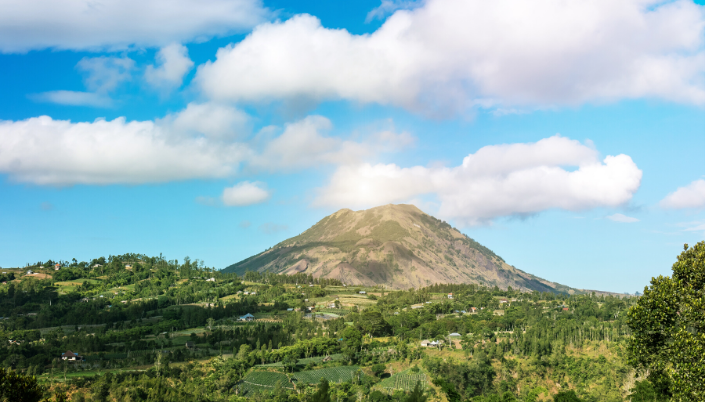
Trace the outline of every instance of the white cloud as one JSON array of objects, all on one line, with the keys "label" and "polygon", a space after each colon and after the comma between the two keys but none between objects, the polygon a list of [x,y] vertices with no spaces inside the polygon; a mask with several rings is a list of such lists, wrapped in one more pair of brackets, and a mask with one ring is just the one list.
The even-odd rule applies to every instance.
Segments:
[{"label": "white cloud", "polygon": [[639,222],[639,219],[632,217],[627,216],[620,213],[615,213],[615,214],[608,216],[606,218],[615,222],[624,223],[632,223]]},{"label": "white cloud", "polygon": [[279,99],[348,100],[396,105],[429,113],[453,113],[473,107],[548,107],[633,98],[657,98],[686,103],[705,104],[705,8],[689,1],[625,0],[570,1],[544,0],[529,2],[518,0],[430,0],[414,10],[397,10],[374,34],[353,36],[345,30],[323,28],[317,18],[307,15],[298,15],[284,22],[266,23],[259,26],[243,41],[218,50],[217,60],[200,66],[195,80],[205,94],[215,99],[258,102]]},{"label": "white cloud", "polygon": [[660,203],[660,207],[668,209],[697,209],[705,207],[705,180],[700,179],[695,181],[684,187],[679,188],[665,197]]},{"label": "white cloud", "polygon": [[177,180],[230,177],[245,167],[249,171],[286,172],[325,165],[336,165],[359,162],[380,152],[388,152],[413,140],[407,133],[397,134],[390,132],[370,135],[364,140],[357,142],[327,136],[321,133],[333,127],[329,120],[320,116],[311,116],[287,125],[279,135],[275,135],[278,129],[271,126],[253,139],[248,138],[251,132],[249,115],[231,106],[209,103],[191,103],[184,110],[153,121],[128,121],[124,118],[76,123],[44,116],[18,121],[0,121],[0,173],[8,174],[11,180],[42,185],[102,184],[167,182]]},{"label": "white cloud", "polygon": [[108,93],[114,90],[122,83],[131,79],[135,64],[133,60],[127,57],[104,57],[85,57],[77,63],[76,68],[83,73],[85,85],[90,92],[59,90],[27,95],[30,99],[40,102],[47,102],[70,106],[86,106],[104,108],[112,107],[114,103]]},{"label": "white cloud", "polygon": [[90,58],[86,57],[82,59],[77,63],[76,68],[84,73],[84,82],[87,88],[92,91],[102,93],[114,90],[120,84],[131,79],[131,73],[135,65],[134,60],[127,57],[108,57],[103,56]]},{"label": "white cloud", "polygon": [[185,109],[177,113],[167,115],[162,119],[157,120],[158,124],[167,128],[172,135],[193,136],[204,136],[210,141],[231,141],[244,138],[251,133],[249,116],[242,111],[231,106],[212,103],[189,103]]},{"label": "white cloud", "polygon": [[376,8],[372,10],[367,14],[365,22],[368,23],[375,19],[382,19],[386,17],[394,12],[398,10],[407,9],[411,9],[419,7],[423,5],[422,1],[406,0],[382,0],[381,4]]},{"label": "white cloud", "polygon": [[[424,194],[434,194],[440,203],[439,215],[466,225],[482,224],[503,216],[526,216],[550,209],[583,210],[598,207],[614,207],[628,202],[639,187],[642,173],[628,155],[608,156],[601,161],[593,148],[560,136],[555,136],[530,144],[515,144],[484,147],[463,159],[462,165],[453,168],[416,166],[405,169],[394,164],[339,166],[326,187],[321,190],[314,204],[353,207],[363,207],[394,202],[404,202]],[[568,171],[563,167],[578,167]]]},{"label": "white cloud", "polygon": [[260,182],[255,182],[243,181],[231,187],[225,188],[222,195],[222,200],[225,205],[230,206],[245,206],[262,203],[268,200],[272,194],[265,188],[265,184]]},{"label": "white cloud", "polygon": [[54,103],[62,105],[75,106],[85,106],[105,108],[112,107],[113,103],[112,99],[108,95],[90,92],[58,90],[29,95],[28,97],[33,100],[39,102],[45,102]]},{"label": "white cloud", "polygon": [[365,144],[323,135],[322,132],[330,131],[332,124],[327,118],[320,116],[309,116],[297,122],[288,124],[281,135],[268,141],[260,154],[253,156],[250,163],[253,168],[272,171],[279,170],[299,169],[324,164],[347,164],[357,162],[362,158],[371,154],[372,150]]},{"label": "white cloud", "polygon": [[150,121],[137,121],[127,122],[123,117],[110,121],[100,120],[78,123],[42,116],[19,121],[0,121],[0,172],[7,173],[12,180],[43,185],[99,184],[129,183],[133,184],[202,178],[225,177],[233,174],[244,157],[244,151],[239,144],[218,144],[205,141],[201,138],[172,136],[160,126]]},{"label": "white cloud", "polygon": [[49,48],[79,50],[123,49],[131,46],[144,47],[161,47],[173,42],[182,43],[205,40],[211,37],[225,35],[246,30],[271,17],[271,13],[263,6],[260,0],[116,0],[87,1],[81,0],[7,0],[0,5],[0,52],[9,53]]},{"label": "white cloud", "polygon": [[188,56],[188,50],[185,46],[175,43],[164,47],[156,54],[157,66],[151,65],[147,66],[145,73],[145,79],[150,85],[163,90],[171,90],[180,87],[183,82],[183,78],[192,68],[194,63]]}]

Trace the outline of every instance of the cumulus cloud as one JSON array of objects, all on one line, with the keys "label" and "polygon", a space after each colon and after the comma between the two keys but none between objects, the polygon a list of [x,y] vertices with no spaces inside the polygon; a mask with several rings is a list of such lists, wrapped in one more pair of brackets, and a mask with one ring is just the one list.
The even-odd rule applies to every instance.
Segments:
[{"label": "cumulus cloud", "polygon": [[346,163],[357,163],[380,152],[388,152],[413,140],[408,134],[389,132],[370,135],[361,141],[355,142],[329,136],[324,133],[333,126],[329,120],[320,116],[311,116],[285,126],[282,130],[271,127],[251,139],[250,117],[239,109],[214,103],[191,103],[183,110],[152,121],[128,121],[123,117],[111,121],[73,122],[44,116],[18,121],[0,121],[0,173],[8,174],[10,180],[45,185],[147,183],[204,178],[231,177],[245,167],[249,171],[287,172],[324,165],[338,165]]},{"label": "cumulus cloud", "polygon": [[624,223],[632,223],[639,222],[639,219],[632,217],[627,216],[620,213],[615,213],[615,214],[608,216],[606,218],[615,222]]},{"label": "cumulus cloud", "polygon": [[175,42],[183,43],[204,40],[216,36],[221,36],[244,31],[271,17],[271,13],[263,6],[261,0],[108,0],[97,2],[78,0],[8,0],[0,4],[0,52],[11,53],[50,48],[74,50],[108,50],[123,49],[131,46],[144,47],[160,47]]},{"label": "cumulus cloud", "polygon": [[164,47],[156,54],[157,65],[148,65],[145,71],[145,80],[152,86],[162,90],[168,91],[180,87],[183,82],[183,77],[192,69],[194,62],[188,57],[188,50],[185,46],[175,43]]},{"label": "cumulus cloud", "polygon": [[73,91],[60,90],[56,91],[50,91],[37,94],[32,94],[27,97],[37,102],[47,102],[70,106],[86,106],[104,108],[108,108],[113,106],[113,102],[111,98],[105,94],[89,92]]},{"label": "cumulus cloud", "polygon": [[700,179],[695,181],[684,187],[679,188],[665,197],[660,203],[660,207],[667,209],[699,209],[705,207],[705,180]]},{"label": "cumulus cloud", "polygon": [[215,99],[262,102],[278,99],[348,100],[401,106],[413,110],[438,113],[453,113],[475,107],[549,107],[634,98],[657,98],[686,103],[705,104],[705,8],[686,0],[664,2],[655,0],[577,1],[542,0],[531,2],[516,0],[430,0],[414,10],[398,10],[373,34],[353,35],[345,30],[323,28],[318,19],[309,15],[298,15],[284,22],[261,24],[243,41],[219,50],[215,61],[200,66],[195,80],[205,94]]},{"label": "cumulus cloud", "polygon": [[314,204],[353,207],[364,207],[394,202],[404,202],[425,194],[435,195],[439,202],[439,215],[466,225],[485,224],[498,217],[509,216],[526,216],[550,209],[561,209],[575,211],[599,207],[612,207],[624,204],[630,200],[639,187],[642,173],[628,155],[607,156],[601,162],[596,150],[577,141],[555,136],[534,143],[487,146],[466,157],[460,166],[450,168],[417,166],[405,168],[392,164],[365,164],[339,167],[326,187],[321,189]]},{"label": "cumulus cloud", "polygon": [[222,141],[226,142],[244,138],[250,134],[250,117],[244,112],[231,106],[214,103],[195,103],[191,102],[183,111],[170,114],[161,119],[156,120],[158,124],[168,129],[172,135],[187,136],[202,136],[211,141]]},{"label": "cumulus cloud", "polygon": [[244,157],[244,151],[239,143],[225,145],[204,141],[197,137],[173,137],[160,126],[151,121],[127,121],[123,118],[75,123],[65,120],[55,120],[47,116],[17,121],[0,121],[0,172],[7,173],[12,180],[44,185],[99,184],[163,182],[199,178],[225,177],[233,174]]},{"label": "cumulus cloud", "polygon": [[272,171],[279,170],[299,169],[324,164],[343,164],[357,162],[362,158],[370,155],[372,151],[368,145],[325,135],[332,127],[330,120],[322,116],[309,116],[299,121],[287,125],[281,135],[267,142],[260,154],[253,156],[250,164],[253,168]]},{"label": "cumulus cloud", "polygon": [[260,182],[255,182],[243,181],[231,187],[225,188],[221,197],[224,205],[231,206],[245,206],[262,203],[266,201],[270,198],[271,194],[266,188],[265,184]]}]

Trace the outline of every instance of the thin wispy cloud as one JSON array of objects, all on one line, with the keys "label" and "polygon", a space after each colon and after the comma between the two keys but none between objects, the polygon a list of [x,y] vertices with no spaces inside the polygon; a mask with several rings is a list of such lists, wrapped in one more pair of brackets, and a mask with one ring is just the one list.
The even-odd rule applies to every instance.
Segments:
[{"label": "thin wispy cloud", "polygon": [[607,216],[607,220],[608,219],[615,222],[624,223],[634,223],[639,222],[639,219],[632,217],[619,213],[616,213],[611,215]]}]

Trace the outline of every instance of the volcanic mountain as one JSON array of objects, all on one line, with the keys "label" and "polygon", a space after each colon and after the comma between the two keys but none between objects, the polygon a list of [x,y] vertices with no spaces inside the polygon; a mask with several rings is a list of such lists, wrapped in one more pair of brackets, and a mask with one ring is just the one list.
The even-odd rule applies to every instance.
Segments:
[{"label": "volcanic mountain", "polygon": [[416,288],[438,283],[471,283],[504,288],[510,286],[515,289],[573,293],[577,290],[533,276],[506,263],[501,257],[444,222],[423,212],[413,205],[386,205],[366,210],[358,211],[342,209],[324,218],[302,234],[284,241],[261,253],[227,267],[222,271],[242,274],[247,271],[269,272],[290,274],[304,273],[319,277],[338,279],[348,285],[384,285],[391,288],[403,289],[412,287]]}]

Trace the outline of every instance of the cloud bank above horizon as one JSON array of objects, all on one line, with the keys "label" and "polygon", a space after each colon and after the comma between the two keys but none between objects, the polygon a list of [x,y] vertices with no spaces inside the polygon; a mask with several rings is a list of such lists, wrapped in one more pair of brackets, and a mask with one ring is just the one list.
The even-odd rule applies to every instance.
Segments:
[{"label": "cloud bank above horizon", "polygon": [[[422,195],[433,195],[440,204],[438,213],[442,218],[453,219],[465,226],[488,224],[498,217],[527,216],[551,209],[577,211],[603,207],[615,207],[628,203],[641,184],[642,172],[628,155],[607,156],[601,161],[596,150],[577,141],[556,135],[537,142],[486,146],[464,158],[462,164],[456,167],[432,167],[416,166],[405,168],[392,164],[367,164],[339,167],[326,186],[320,189],[314,204],[353,207],[368,207],[387,203],[406,202]],[[570,171],[565,167],[578,168]]]},{"label": "cloud bank above horizon", "polygon": [[324,28],[316,17],[302,14],[288,20],[261,24],[243,41],[218,50],[216,60],[199,66],[195,84],[211,99],[239,102],[269,102],[283,99],[340,100],[398,106],[424,114],[449,115],[475,107],[516,106],[530,108],[547,108],[616,101],[622,99],[653,98],[695,105],[705,105],[705,14],[703,7],[686,0],[667,2],[638,0],[565,2],[556,0],[541,0],[530,3],[512,0],[485,1],[430,0],[411,10],[397,10],[373,34],[353,35],[345,30]]}]

